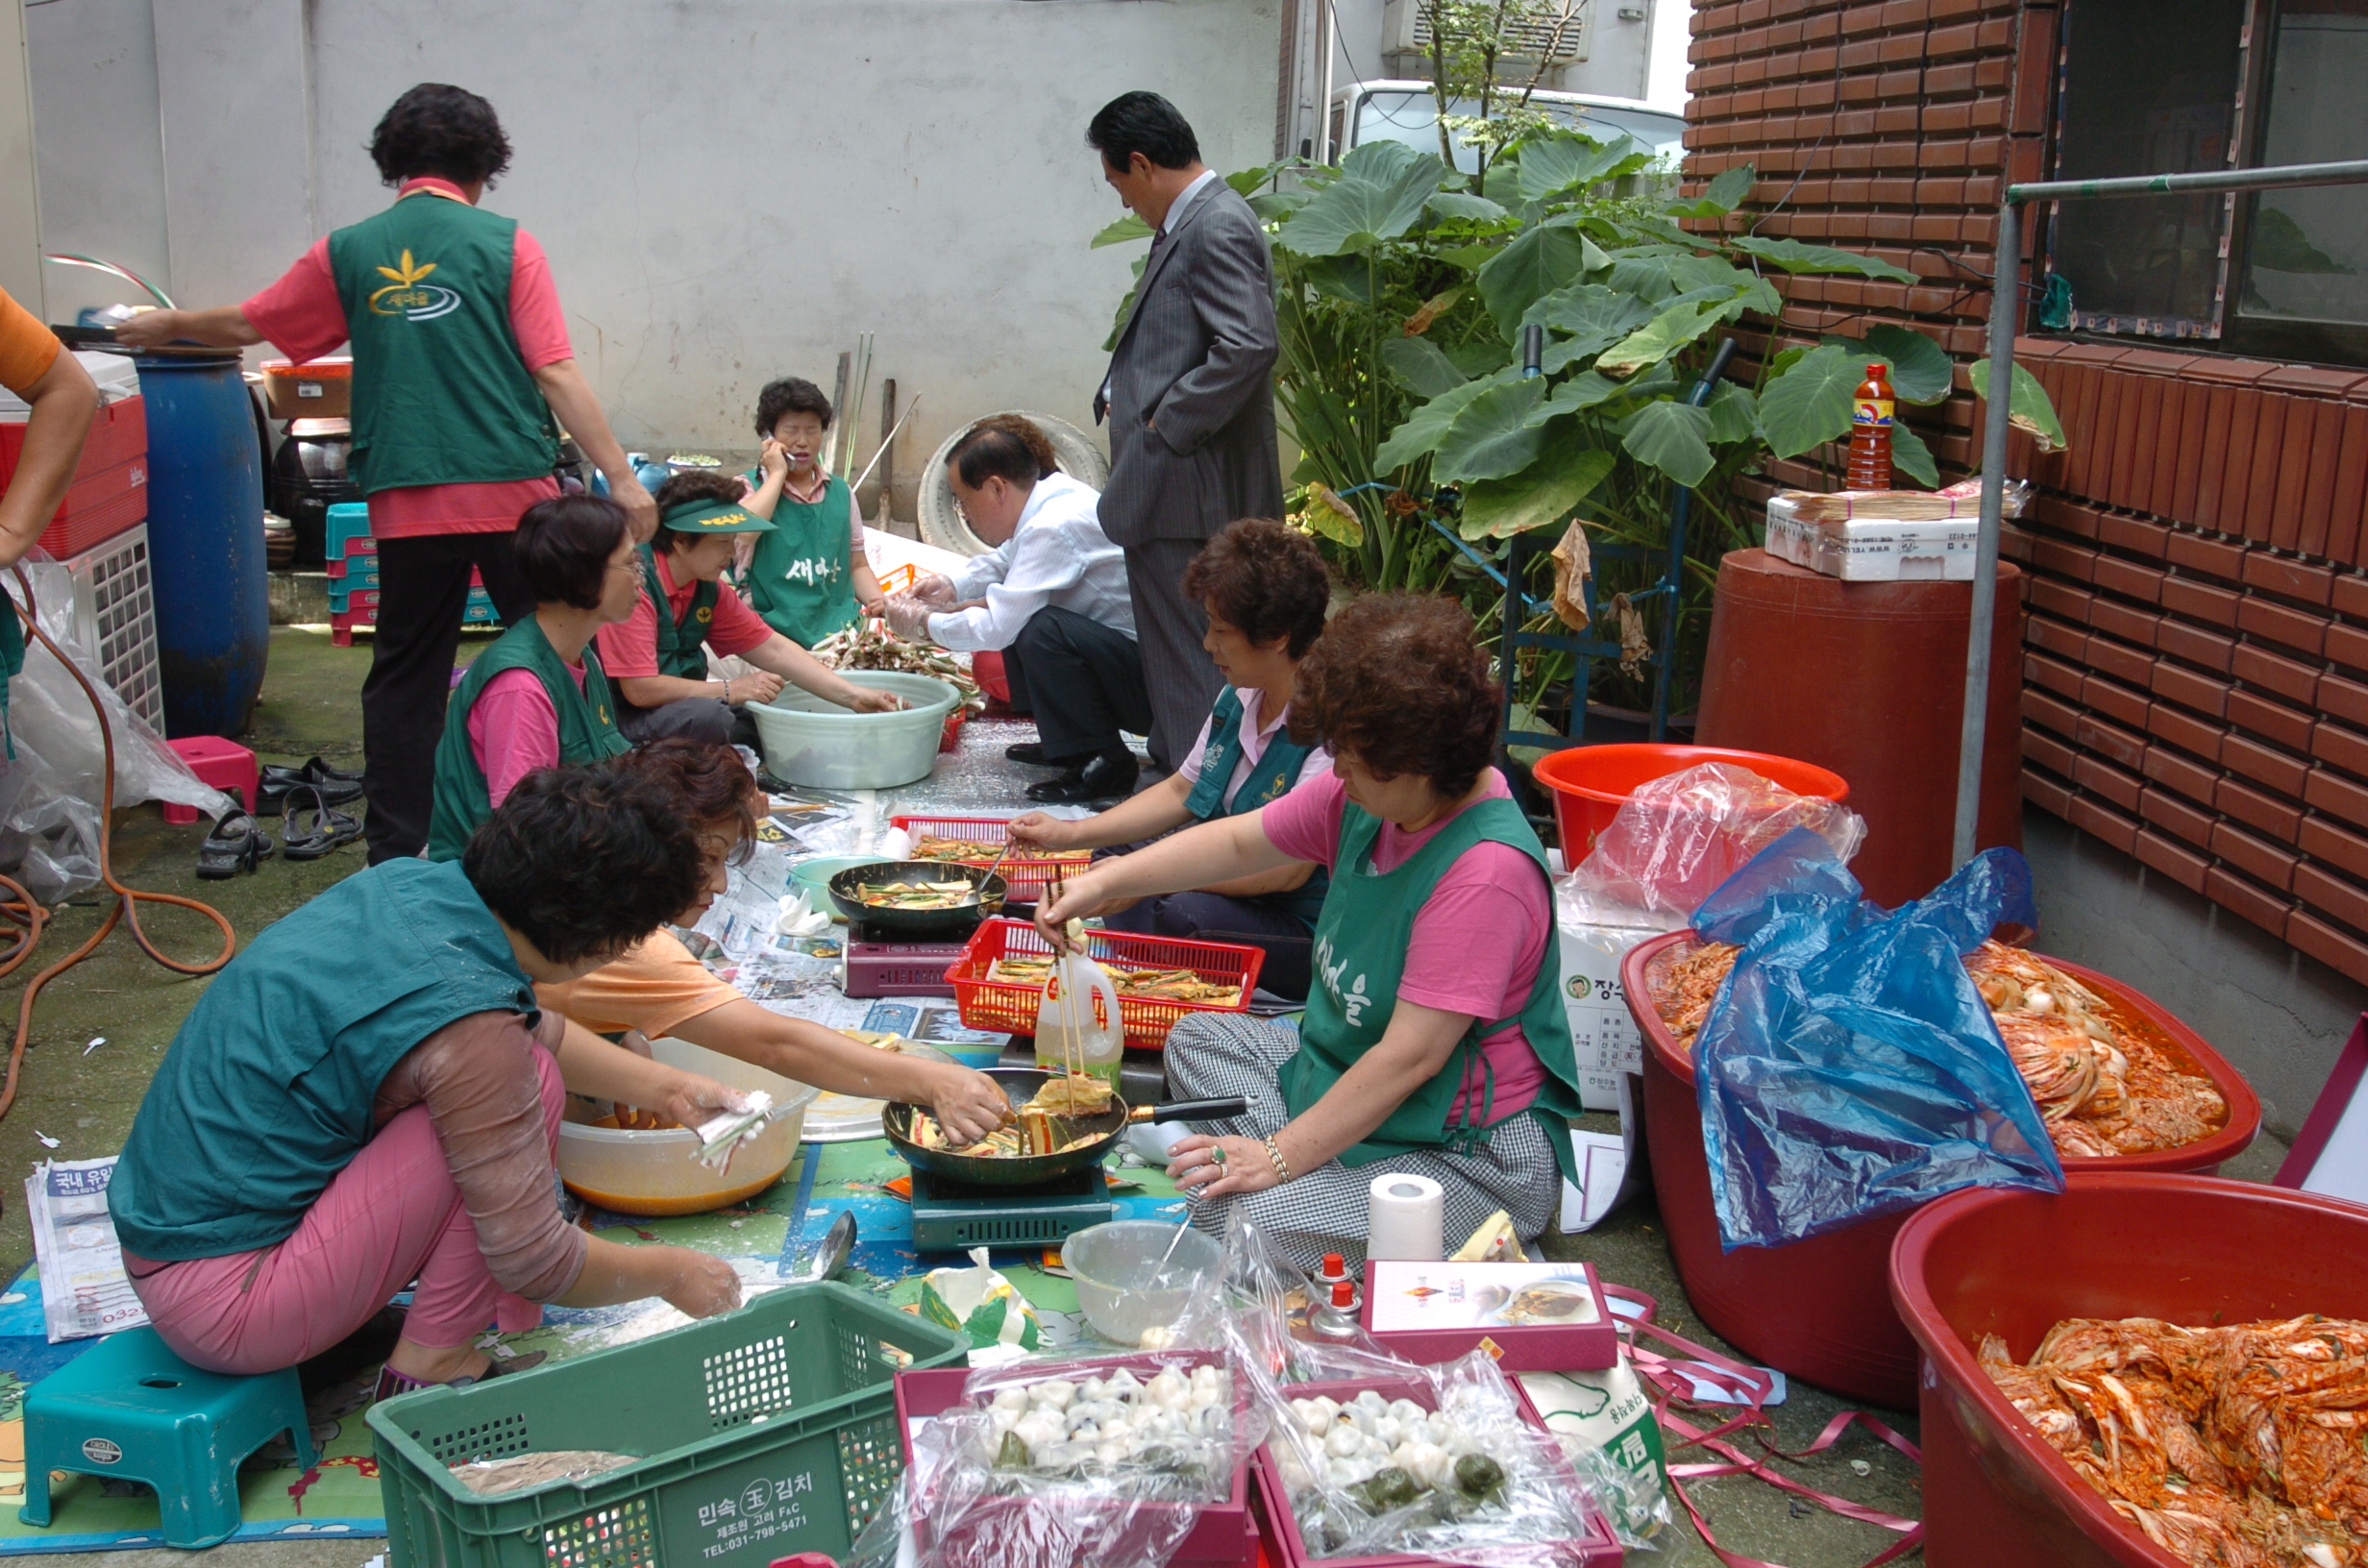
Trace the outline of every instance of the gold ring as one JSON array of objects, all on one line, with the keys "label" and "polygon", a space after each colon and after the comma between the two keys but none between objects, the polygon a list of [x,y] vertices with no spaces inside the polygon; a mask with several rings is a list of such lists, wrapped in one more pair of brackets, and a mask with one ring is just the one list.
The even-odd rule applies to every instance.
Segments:
[{"label": "gold ring", "polygon": [[1210,1163],[1221,1169],[1226,1163],[1226,1150],[1221,1145],[1213,1145],[1210,1150],[1211,1159]]}]

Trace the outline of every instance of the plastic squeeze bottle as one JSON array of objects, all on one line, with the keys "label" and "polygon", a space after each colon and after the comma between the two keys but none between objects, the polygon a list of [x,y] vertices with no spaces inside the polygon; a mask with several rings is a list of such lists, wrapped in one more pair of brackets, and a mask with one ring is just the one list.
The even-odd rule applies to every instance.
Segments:
[{"label": "plastic squeeze bottle", "polygon": [[1891,489],[1891,432],[1895,409],[1894,395],[1882,363],[1867,364],[1866,377],[1854,393],[1852,425],[1846,470],[1847,488],[1852,491],[1886,491]]},{"label": "plastic squeeze bottle", "polygon": [[1037,1067],[1058,1074],[1073,1067],[1101,1078],[1117,1090],[1122,1057],[1123,1028],[1115,985],[1101,966],[1077,949],[1060,957],[1048,978],[1039,1005],[1035,1041]]}]

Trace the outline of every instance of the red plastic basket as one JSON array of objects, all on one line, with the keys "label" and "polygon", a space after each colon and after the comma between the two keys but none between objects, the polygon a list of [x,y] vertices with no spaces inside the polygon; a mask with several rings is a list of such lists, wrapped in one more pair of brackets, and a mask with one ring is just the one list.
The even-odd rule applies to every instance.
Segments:
[{"label": "red plastic basket", "polygon": [[[1001,846],[1008,839],[1009,819],[895,815],[890,820],[892,826],[905,831],[917,841],[923,834]],[[1002,862],[997,871],[1006,882],[1008,901],[1034,903],[1043,895],[1046,885],[1082,870],[1087,863],[1084,859],[1062,860],[1009,858]],[[964,862],[983,869],[994,864],[992,856]],[[958,730],[954,717],[950,717],[947,739],[951,740]],[[952,748],[942,742],[941,750]]]},{"label": "red plastic basket", "polygon": [[[1249,1502],[1251,1466],[1246,1465],[1235,1473],[1228,1502],[1201,1508],[1193,1529],[1177,1546],[1170,1562],[1196,1568],[1249,1568],[1257,1561],[1259,1539]],[[899,1373],[894,1385],[899,1432],[906,1466],[911,1465],[913,1429],[917,1422],[961,1404],[970,1368],[937,1367]],[[1223,1364],[1221,1359],[1188,1352],[1113,1357],[1066,1364],[1100,1375],[1123,1368],[1146,1380],[1167,1365]],[[1236,1420],[1246,1412],[1246,1389],[1237,1378],[1235,1396]]]},{"label": "red plastic basket", "polygon": [[[1413,1568],[1441,1560],[1415,1554],[1318,1557],[1309,1551],[1299,1530],[1270,1446],[1261,1446],[1254,1460],[1258,1482],[1253,1497],[1263,1547],[1278,1568]],[[1552,1544],[1552,1560],[1561,1568],[1619,1568],[1623,1553],[1606,1519],[1591,1500],[1587,1507],[1588,1531],[1583,1538]],[[1436,1406],[1428,1384],[1418,1379],[1375,1379],[1292,1384],[1287,1391],[1294,1398],[1327,1396],[1344,1403],[1368,1387],[1393,1400],[1403,1397],[1428,1409]],[[1523,1422],[1543,1433],[1547,1428],[1517,1379],[1510,1384]],[[1574,1474],[1570,1482],[1575,1491],[1580,1485]]]},{"label": "red plastic basket", "polygon": [[[1191,968],[1200,979],[1240,988],[1240,1000],[1230,1005],[1121,997],[1120,1007],[1125,1045],[1159,1050],[1174,1024],[1192,1013],[1245,1013],[1265,955],[1255,947],[1102,930],[1088,931],[1087,955],[1109,968]],[[1043,988],[988,979],[994,962],[1005,956],[1049,956],[1051,947],[1030,923],[997,919],[982,923],[946,976],[955,991],[961,1021],[970,1029],[1033,1035]]]}]

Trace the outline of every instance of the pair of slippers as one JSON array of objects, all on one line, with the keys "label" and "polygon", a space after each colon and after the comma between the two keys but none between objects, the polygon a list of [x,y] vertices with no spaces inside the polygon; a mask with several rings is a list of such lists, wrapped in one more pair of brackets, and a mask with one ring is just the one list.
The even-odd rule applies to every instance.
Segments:
[{"label": "pair of slippers", "polygon": [[243,809],[234,809],[218,819],[198,850],[197,876],[207,880],[227,880],[243,871],[252,871],[283,847],[290,861],[318,859],[359,838],[363,830],[358,817],[333,809],[317,787],[306,784],[283,792],[279,804],[284,818],[282,840],[276,845],[269,830]]}]

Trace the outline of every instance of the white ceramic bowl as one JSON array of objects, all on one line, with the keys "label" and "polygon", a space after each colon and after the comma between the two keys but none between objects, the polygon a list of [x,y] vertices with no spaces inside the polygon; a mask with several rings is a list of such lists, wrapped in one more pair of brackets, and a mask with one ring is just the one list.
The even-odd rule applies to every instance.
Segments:
[{"label": "white ceramic bowl", "polygon": [[752,1065],[670,1037],[652,1042],[655,1060],[739,1089],[764,1090],[789,1111],[742,1145],[721,1176],[696,1161],[700,1139],[691,1129],[631,1130],[562,1122],[557,1160],[562,1182],[581,1199],[616,1213],[661,1216],[709,1212],[761,1192],[778,1181],[797,1155],[806,1108],[819,1090]]},{"label": "white ceramic bowl", "polygon": [[840,790],[894,788],[927,776],[934,765],[947,716],[960,699],[953,686],[930,677],[896,672],[851,671],[842,673],[853,684],[895,692],[909,704],[902,712],[860,715],[795,687],[785,686],[773,703],[749,704],[769,772],[788,784]]}]

